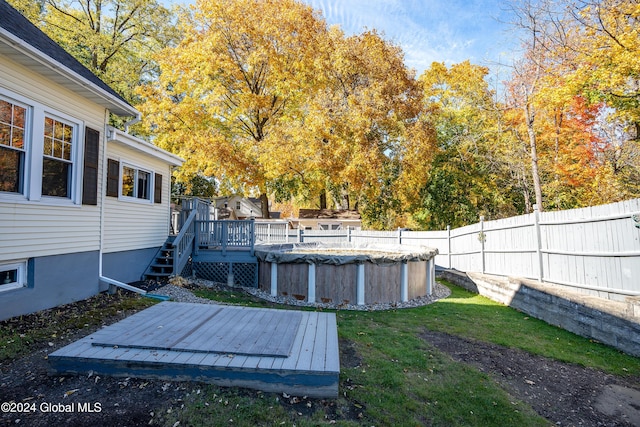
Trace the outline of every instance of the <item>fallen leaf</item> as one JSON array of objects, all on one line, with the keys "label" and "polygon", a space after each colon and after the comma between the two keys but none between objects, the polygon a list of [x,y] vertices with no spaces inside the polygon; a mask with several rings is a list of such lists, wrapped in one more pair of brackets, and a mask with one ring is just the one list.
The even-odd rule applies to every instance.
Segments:
[{"label": "fallen leaf", "polygon": [[72,389],[74,390],[69,390],[65,392],[63,397],[65,398],[77,392],[78,391],[80,390],[78,389]]}]

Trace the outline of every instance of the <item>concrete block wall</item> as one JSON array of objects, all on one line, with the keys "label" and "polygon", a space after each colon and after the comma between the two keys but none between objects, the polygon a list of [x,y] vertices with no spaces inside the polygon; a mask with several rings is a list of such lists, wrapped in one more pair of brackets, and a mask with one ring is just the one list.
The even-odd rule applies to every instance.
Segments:
[{"label": "concrete block wall", "polygon": [[640,297],[630,297],[623,301],[613,301],[566,290],[564,287],[520,278],[495,276],[477,273],[465,273],[453,270],[440,271],[440,276],[468,290],[509,306],[529,315],[587,338],[593,339],[640,358]]}]

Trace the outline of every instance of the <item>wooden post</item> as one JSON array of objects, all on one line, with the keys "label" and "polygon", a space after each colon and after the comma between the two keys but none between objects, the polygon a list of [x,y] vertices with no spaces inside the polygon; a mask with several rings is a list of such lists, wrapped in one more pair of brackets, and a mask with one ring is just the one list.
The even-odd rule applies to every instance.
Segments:
[{"label": "wooden post", "polygon": [[221,246],[221,250],[223,255],[227,253],[226,252],[228,241],[228,234],[229,230],[228,228],[229,222],[223,222],[221,223],[222,227]]},{"label": "wooden post", "polygon": [[365,271],[364,264],[360,263],[361,264],[357,264],[357,293],[356,297],[357,301],[357,305],[365,305],[365,285],[364,287]]}]

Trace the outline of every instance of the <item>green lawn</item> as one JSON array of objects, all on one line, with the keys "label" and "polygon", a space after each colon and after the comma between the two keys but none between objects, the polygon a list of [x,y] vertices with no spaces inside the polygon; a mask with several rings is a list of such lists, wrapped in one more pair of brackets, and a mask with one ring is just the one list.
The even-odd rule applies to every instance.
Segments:
[{"label": "green lawn", "polygon": [[[628,356],[616,350],[565,331],[447,283],[452,290],[450,297],[424,307],[380,312],[337,311],[339,337],[342,345],[352,347],[360,362],[352,367],[341,366],[340,395],[337,401],[302,400],[291,405],[291,398],[243,390],[206,386],[200,394],[193,394],[187,399],[183,410],[165,418],[165,425],[207,425],[230,424],[231,418],[235,425],[294,425],[299,426],[333,424],[339,425],[448,426],[454,425],[475,426],[547,426],[549,422],[535,413],[528,405],[509,395],[486,374],[472,367],[454,361],[419,337],[427,329],[519,349],[552,358],[595,368],[617,375],[640,375],[640,359]],[[254,299],[237,292],[227,296],[203,291],[198,295],[232,302],[262,305]]]},{"label": "green lawn", "polygon": [[[312,426],[318,425],[433,426],[547,426],[549,422],[536,414],[529,405],[508,394],[490,376],[471,366],[457,362],[420,337],[427,329],[483,342],[498,344],[559,360],[590,367],[619,376],[640,375],[640,359],[552,326],[507,307],[442,281],[452,289],[451,296],[424,307],[374,312],[352,311],[337,311],[338,331],[342,351],[339,398],[334,400],[309,399],[235,388],[226,388],[195,383],[178,408],[162,414],[158,411],[154,420],[166,426],[254,425],[273,426],[281,425]],[[0,362],[19,357],[48,342],[66,335],[77,335],[78,330],[98,326],[108,317],[121,317],[157,302],[134,295],[123,298],[104,296],[30,316],[0,323]],[[228,303],[269,307],[273,305],[239,291],[203,290],[194,292],[199,296]],[[276,306],[282,309],[292,309],[296,307]]]}]

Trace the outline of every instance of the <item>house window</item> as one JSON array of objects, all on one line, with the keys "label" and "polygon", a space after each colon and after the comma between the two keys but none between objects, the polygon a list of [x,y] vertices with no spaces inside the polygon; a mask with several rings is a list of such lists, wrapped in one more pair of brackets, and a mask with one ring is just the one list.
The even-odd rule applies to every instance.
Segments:
[{"label": "house window", "polygon": [[319,229],[324,230],[338,230],[342,229],[342,227],[340,223],[318,223]]},{"label": "house window", "polygon": [[82,171],[76,164],[82,159],[83,145],[80,136],[84,129],[82,122],[63,113],[49,110],[46,106],[5,90],[0,90],[0,199],[13,202],[32,201],[44,201],[55,205],[71,203],[81,205],[83,192]]},{"label": "house window", "polygon": [[123,165],[122,171],[121,190],[121,196],[130,197],[145,200],[151,200],[151,188],[152,174],[150,172],[127,165]]},{"label": "house window", "polygon": [[70,198],[71,192],[72,172],[73,166],[72,161],[73,157],[74,137],[75,131],[73,125],[64,122],[50,117],[45,117],[43,157],[42,195],[59,197]]},{"label": "house window", "polygon": [[16,193],[23,193],[25,170],[24,172],[26,152],[25,135],[27,113],[27,108],[0,98],[0,191]]},{"label": "house window", "polygon": [[25,262],[21,262],[5,264],[0,264],[0,292],[21,288],[26,286],[26,260]]},{"label": "house window", "polygon": [[236,201],[236,208],[234,209],[239,210],[241,209],[241,203],[240,201]]}]

